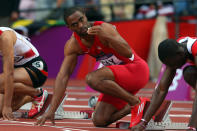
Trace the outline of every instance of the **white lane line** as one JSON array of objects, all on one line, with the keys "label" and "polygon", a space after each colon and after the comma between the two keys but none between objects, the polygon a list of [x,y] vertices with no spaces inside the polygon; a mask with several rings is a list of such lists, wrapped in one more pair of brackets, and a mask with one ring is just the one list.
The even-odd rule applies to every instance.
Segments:
[{"label": "white lane line", "polygon": [[71,95],[85,95],[98,96],[99,94],[100,93],[96,93],[86,92],[69,92],[66,94]]},{"label": "white lane line", "polygon": [[[113,129],[120,130],[120,129],[113,127],[108,128],[96,127],[74,127],[77,128],[82,128],[78,130],[82,131],[82,129],[87,129],[85,128],[90,129],[96,129],[94,130],[99,129],[110,130],[111,131]],[[68,126],[68,128],[69,128],[69,127]],[[72,128],[72,127],[71,126],[71,128]]]},{"label": "white lane line", "polygon": [[[67,89],[71,89],[80,90],[86,90],[86,87],[78,87],[68,86]],[[53,90],[53,87],[51,86],[45,86],[41,88],[43,88],[43,89],[47,88]]]},{"label": "white lane line", "polygon": [[178,108],[174,107],[169,110],[171,111],[187,111],[191,112],[193,110],[190,108]]},{"label": "white lane line", "polygon": [[[34,127],[35,126],[35,122],[25,122],[19,121],[15,121],[1,120],[8,123],[6,124],[9,125],[11,124],[9,123],[15,123],[15,124],[19,125],[23,124],[23,126],[30,126]],[[43,126],[55,128],[60,129],[61,129],[65,127],[59,126],[53,126],[47,125],[43,125]],[[17,124],[17,123],[18,123],[19,124]],[[25,124],[27,125],[24,125]]]},{"label": "white lane line", "polygon": [[9,120],[11,121],[7,120],[1,120],[1,122],[12,123],[17,123],[30,125],[34,125],[34,123],[32,122],[27,122],[17,121],[13,121]]},{"label": "white lane line", "polygon": [[[67,104],[63,105],[64,108],[91,108],[87,105],[65,105]],[[188,107],[189,108],[183,108],[185,107],[181,108],[172,107],[170,110],[171,111],[190,111],[188,112],[192,111],[192,109]]]},{"label": "white lane line", "polygon": [[[174,117],[190,117],[192,115],[180,114],[170,114],[167,116]],[[130,117],[132,115],[130,114],[126,116]]]},{"label": "white lane line", "polygon": [[[54,123],[59,124],[76,124],[79,125],[77,124],[83,125],[81,124],[86,125],[93,125],[93,123],[91,122],[57,122],[57,121]],[[52,123],[50,122],[44,122],[47,123]]]},{"label": "white lane line", "polygon": [[61,130],[66,131],[89,131],[87,130],[77,129],[71,128],[65,128]]},{"label": "white lane line", "polygon": [[16,126],[32,126],[30,125],[18,124],[12,124],[8,123],[10,124],[0,124],[0,126],[13,126],[11,125]]},{"label": "white lane line", "polygon": [[[23,126],[32,126],[32,127],[36,125],[34,125],[35,124],[35,122],[8,121],[8,120],[3,120],[5,122],[10,122],[9,124],[6,125],[10,125],[10,123],[15,123],[16,125],[20,125],[23,124]],[[68,129],[68,128],[65,128],[65,126],[50,126],[50,125],[42,125],[46,127],[52,127],[52,128],[62,129],[63,130],[63,129]],[[75,129],[71,127],[69,128],[70,131],[77,131],[78,130],[78,131],[88,131],[88,130]],[[20,123],[20,124],[17,124],[17,123]],[[26,125],[24,125],[25,123]],[[66,130],[64,130],[64,131],[66,131]],[[81,128],[81,127],[78,127]],[[79,122],[78,123],[79,124]],[[68,131],[68,130],[67,131]]]},{"label": "white lane line", "polygon": [[173,101],[173,103],[177,103],[186,104],[193,104],[193,101]]},{"label": "white lane line", "polygon": [[86,98],[88,99],[82,98],[78,99],[80,98],[67,98],[66,101],[88,101],[90,99]]},{"label": "white lane line", "polygon": [[190,115],[182,115],[184,114],[180,115],[174,114],[169,114],[170,117],[185,117],[190,118],[192,116]]},{"label": "white lane line", "polygon": [[63,105],[63,107],[68,108],[74,108],[72,107],[77,108],[91,108],[87,105],[88,106],[84,105]]}]

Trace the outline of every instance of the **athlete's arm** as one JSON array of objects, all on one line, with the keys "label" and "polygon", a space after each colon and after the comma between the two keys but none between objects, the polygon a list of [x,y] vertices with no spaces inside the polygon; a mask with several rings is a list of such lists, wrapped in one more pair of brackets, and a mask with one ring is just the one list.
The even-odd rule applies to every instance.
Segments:
[{"label": "athlete's arm", "polygon": [[59,105],[60,102],[62,97],[63,97],[64,93],[65,93],[68,81],[69,78],[73,71],[75,67],[77,62],[77,56],[79,55],[71,50],[73,48],[69,48],[70,44],[69,46],[70,43],[67,43],[65,49],[65,56],[59,72],[56,78],[55,84],[53,97],[50,110],[49,111],[54,113]]},{"label": "athlete's arm", "polygon": [[[193,104],[192,114],[190,120],[189,121],[189,125],[188,126],[197,128],[197,124],[196,126],[197,120],[197,116],[196,118],[197,114],[197,83],[196,81],[195,90],[195,94],[196,92],[195,98]],[[197,68],[197,56],[195,56],[195,65]]]},{"label": "athlete's arm", "polygon": [[11,106],[12,99],[14,86],[14,44],[16,40],[16,35],[11,31],[4,31],[0,37],[0,50],[2,51],[3,61],[3,67],[4,83],[2,88],[4,89],[4,101],[2,114],[4,119],[8,119],[9,120],[13,119],[12,111]]},{"label": "athlete's arm", "polygon": [[144,117],[143,119],[147,122],[142,122],[140,123],[136,126],[131,129],[132,131],[136,131],[143,130],[145,126],[147,123],[148,122],[149,122],[152,117],[156,112],[157,111],[164,100],[168,92],[169,87],[171,84],[174,77],[176,73],[176,69],[173,69],[169,67],[166,67],[166,70],[165,70],[163,75],[161,79],[152,96],[151,100],[150,105],[147,110],[145,114],[144,113]]},{"label": "athlete's arm", "polygon": [[58,74],[56,78],[54,90],[51,105],[47,113],[45,113],[41,119],[37,121],[36,125],[43,125],[47,119],[51,119],[53,124],[54,124],[54,119],[53,121],[54,114],[56,110],[61,102],[65,93],[68,81],[68,80],[74,69],[76,65],[77,61],[78,52],[78,48],[74,42],[75,42],[74,37],[73,39],[73,35],[70,40],[66,43],[64,51],[65,56]]},{"label": "athlete's arm", "polygon": [[101,40],[108,44],[107,46],[111,47],[112,48],[121,55],[129,58],[132,56],[132,52],[130,47],[127,42],[123,39],[114,27],[113,25],[106,23],[101,24],[103,25],[95,26],[91,27],[88,31],[88,34],[93,35],[98,35],[100,39]]}]

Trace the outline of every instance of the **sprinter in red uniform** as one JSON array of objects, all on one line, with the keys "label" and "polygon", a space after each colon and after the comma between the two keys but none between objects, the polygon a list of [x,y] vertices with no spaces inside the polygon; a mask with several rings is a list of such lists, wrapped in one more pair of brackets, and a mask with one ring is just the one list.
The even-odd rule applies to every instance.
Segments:
[{"label": "sprinter in red uniform", "polygon": [[[154,92],[151,101],[150,105],[144,115],[144,117],[138,125],[135,126],[130,130],[135,131],[143,131],[150,120],[155,113],[157,111],[164,100],[168,92],[168,90],[176,74],[176,69],[181,68],[185,63],[189,62],[191,64],[184,68],[183,73],[184,79],[195,91],[197,94],[197,87],[196,83],[197,77],[197,37],[182,37],[177,40],[178,41],[171,39],[167,39],[163,41],[159,44],[158,51],[159,58],[166,66],[166,68],[158,86]],[[189,121],[188,127],[188,131],[192,130],[196,131],[197,127],[197,97],[195,97],[194,101],[192,114]]]},{"label": "sprinter in red uniform", "polygon": [[[77,62],[77,58],[79,55],[88,54],[95,58],[95,59],[103,64],[103,67],[95,71],[89,73],[86,77],[86,81],[89,86],[95,90],[101,92],[96,107],[95,112],[92,119],[95,126],[100,127],[105,127],[128,114],[132,111],[132,119],[137,119],[142,114],[146,99],[140,97],[134,96],[138,91],[145,86],[149,79],[149,70],[147,65],[145,61],[140,58],[130,47],[126,41],[122,38],[113,25],[100,21],[92,22],[88,22],[83,10],[79,8],[72,8],[65,11],[64,15],[64,19],[68,28],[74,32],[70,39],[66,43],[64,51],[65,57],[62,64],[59,72],[57,76],[54,89],[54,93],[52,101],[50,108],[36,124],[43,125],[46,119],[51,119],[54,123],[53,118],[54,114],[66,90],[67,82],[75,67]],[[141,106],[141,112],[137,112],[138,106]]]}]

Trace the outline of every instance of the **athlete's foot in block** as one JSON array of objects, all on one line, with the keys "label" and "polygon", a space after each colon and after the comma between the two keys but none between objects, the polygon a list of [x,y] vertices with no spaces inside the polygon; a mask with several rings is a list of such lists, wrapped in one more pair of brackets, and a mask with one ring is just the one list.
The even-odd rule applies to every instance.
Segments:
[{"label": "athlete's foot in block", "polygon": [[32,103],[32,106],[29,112],[28,113],[28,117],[31,118],[38,114],[39,113],[40,113],[46,101],[48,96],[48,92],[45,90],[43,90],[43,94],[39,97],[35,97]]},{"label": "athlete's foot in block", "polygon": [[143,115],[143,110],[144,112],[145,105],[148,100],[148,98],[145,98],[139,97],[140,101],[140,103],[131,108],[131,118],[130,127],[132,127],[138,124],[140,121]]}]

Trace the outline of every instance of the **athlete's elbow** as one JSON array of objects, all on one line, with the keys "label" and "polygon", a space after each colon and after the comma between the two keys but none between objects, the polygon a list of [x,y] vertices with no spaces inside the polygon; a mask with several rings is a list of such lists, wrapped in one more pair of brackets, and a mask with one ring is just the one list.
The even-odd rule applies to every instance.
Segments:
[{"label": "athlete's elbow", "polygon": [[62,85],[66,85],[67,80],[68,82],[68,77],[66,77],[66,76],[62,74],[58,74],[56,78],[56,83],[60,83]]},{"label": "athlete's elbow", "polygon": [[126,49],[128,50],[124,52],[124,56],[128,58],[131,58],[132,56],[132,51],[130,49]]}]

